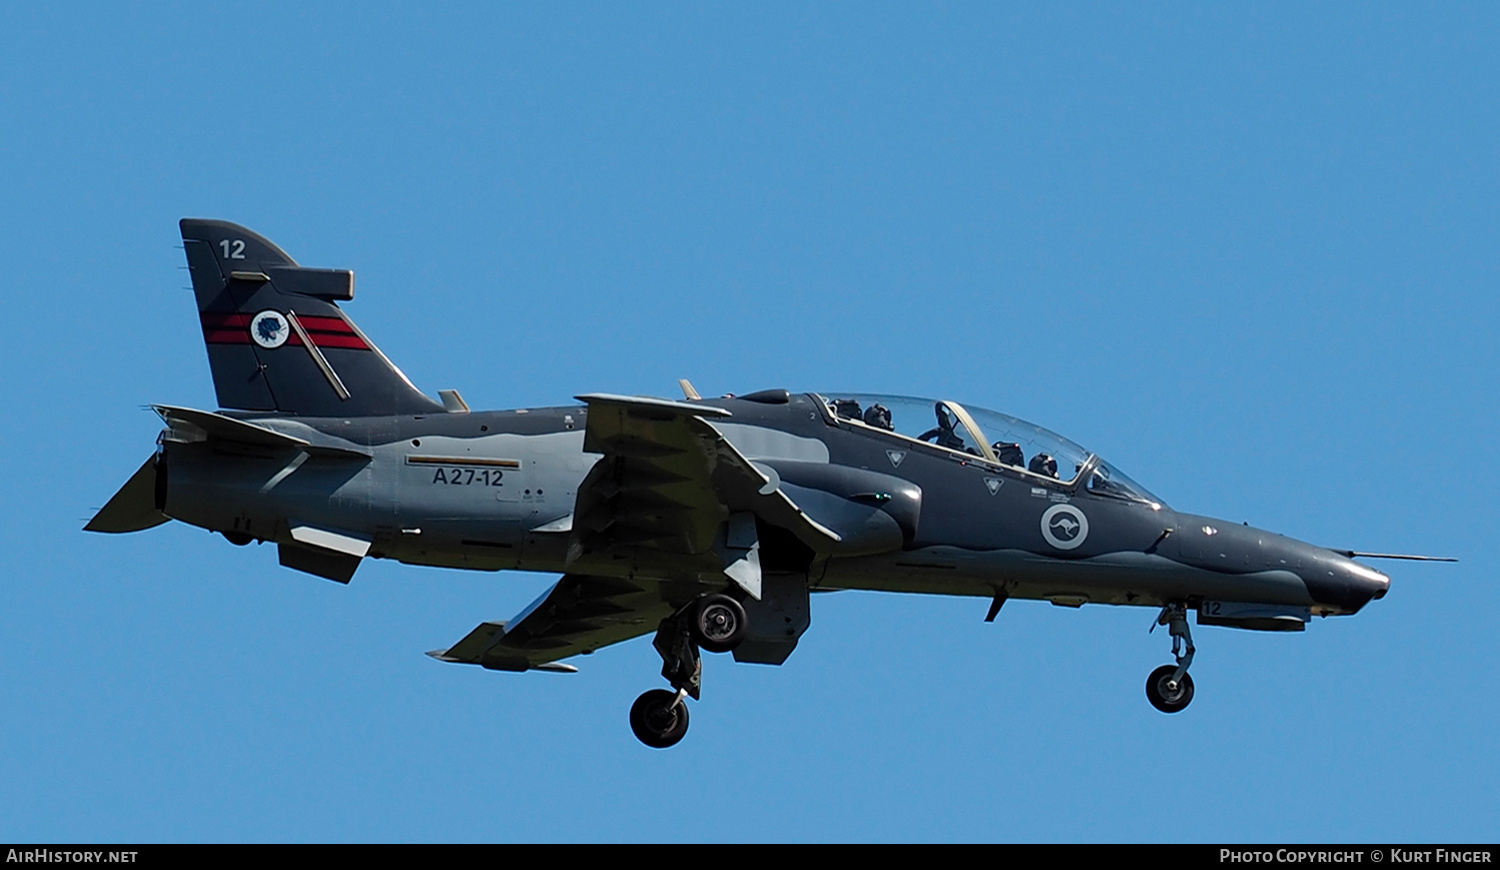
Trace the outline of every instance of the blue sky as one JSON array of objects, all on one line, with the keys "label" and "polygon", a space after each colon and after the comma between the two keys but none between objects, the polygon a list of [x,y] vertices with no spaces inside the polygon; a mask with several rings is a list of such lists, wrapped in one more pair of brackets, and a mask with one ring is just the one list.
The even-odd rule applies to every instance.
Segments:
[{"label": "blue sky", "polygon": [[[1495,450],[1500,12],[1492,4],[824,5],[189,4],[8,6],[0,10],[0,247],[12,339],[0,351],[9,495],[0,514],[9,566],[0,576],[0,839],[49,841],[552,840],[1494,841],[1500,808],[1493,541],[1499,496],[1486,471]],[[1320,621],[1295,637],[1200,628],[1193,708],[1168,718],[1148,707],[1142,685],[1169,649],[1147,610],[1013,602],[988,626],[982,600],[848,593],[818,597],[809,634],[781,669],[709,659],[689,738],[669,753],[643,749],[625,724],[630,701],[659,682],[657,657],[642,640],[588,657],[577,676],[499,674],[435,663],[421,654],[519,610],[555,578],[366,564],[347,588],[279,568],[273,553],[176,524],[125,537],[78,530],[153,449],[152,403],[215,404],[176,231],[183,215],[236,220],[271,238],[305,265],[355,269],[358,297],[346,309],[425,392],[457,387],[475,408],[557,404],[591,390],[674,397],[681,376],[704,392],[842,389],[950,397],[1038,421],[1096,450],[1174,505],[1334,547],[1457,555],[1459,565],[1387,564],[1393,591],[1355,617]]]}]

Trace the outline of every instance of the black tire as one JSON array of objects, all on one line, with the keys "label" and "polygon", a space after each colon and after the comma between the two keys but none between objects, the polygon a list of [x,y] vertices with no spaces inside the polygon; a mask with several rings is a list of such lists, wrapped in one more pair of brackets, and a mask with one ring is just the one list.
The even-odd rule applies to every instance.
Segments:
[{"label": "black tire", "polygon": [[663,749],[673,746],[681,740],[688,729],[689,717],[686,703],[677,703],[677,693],[658,689],[644,692],[632,706],[630,713],[630,723],[635,736],[648,747]]},{"label": "black tire", "polygon": [[1146,690],[1149,701],[1155,708],[1164,713],[1176,713],[1186,708],[1194,697],[1194,685],[1190,674],[1184,673],[1175,692],[1167,685],[1178,667],[1174,665],[1164,665],[1154,670],[1147,679]]},{"label": "black tire", "polygon": [[694,610],[692,625],[694,639],[698,646],[707,652],[720,653],[731,651],[741,643],[747,633],[748,619],[743,606],[733,598],[722,594],[715,594],[704,597]]}]

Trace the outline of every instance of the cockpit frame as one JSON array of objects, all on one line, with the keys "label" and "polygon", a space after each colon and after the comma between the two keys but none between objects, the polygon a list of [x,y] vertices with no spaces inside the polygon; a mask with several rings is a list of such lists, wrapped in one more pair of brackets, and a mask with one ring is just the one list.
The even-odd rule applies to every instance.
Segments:
[{"label": "cockpit frame", "polygon": [[[1023,479],[1071,494],[1075,494],[1103,460],[1099,455],[1089,451],[1072,479],[1064,480],[1037,473],[1023,467],[1001,462],[988,442],[986,434],[965,407],[956,401],[943,399],[931,400],[934,405],[943,405],[963,426],[982,454],[976,454],[916,438],[891,429],[870,425],[861,419],[839,415],[833,409],[831,400],[820,393],[807,393],[823,415],[825,422],[837,426],[847,424],[852,429],[871,432],[942,451],[960,460],[983,465],[993,470],[1011,473]],[[910,397],[901,397],[921,401],[929,401]],[[863,396],[868,394],[849,394]]]}]

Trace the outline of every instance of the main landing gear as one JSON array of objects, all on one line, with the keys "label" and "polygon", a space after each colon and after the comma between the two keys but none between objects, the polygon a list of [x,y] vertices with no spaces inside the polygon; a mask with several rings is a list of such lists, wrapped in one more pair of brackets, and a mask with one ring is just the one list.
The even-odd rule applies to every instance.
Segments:
[{"label": "main landing gear", "polygon": [[631,707],[630,723],[635,736],[651,748],[667,748],[679,742],[687,731],[690,717],[684,699],[690,695],[696,700],[701,696],[701,662],[699,648],[711,652],[730,652],[743,640],[748,628],[748,617],[740,602],[726,594],[712,594],[698,598],[662,621],[652,644],[664,660],[662,675],[671,684],[673,691],[655,689],[643,693]]},{"label": "main landing gear", "polygon": [[[1153,626],[1152,631],[1158,625],[1167,625],[1172,639],[1172,652],[1177,661],[1177,665],[1164,665],[1151,672],[1146,684],[1147,698],[1155,708],[1164,713],[1176,713],[1187,707],[1194,695],[1194,684],[1187,671],[1193,659],[1195,650],[1188,625],[1185,605],[1180,602],[1171,602],[1164,606]],[[1185,640],[1185,653],[1182,648]]]},{"label": "main landing gear", "polygon": [[630,722],[633,732],[642,743],[653,748],[667,748],[679,742],[686,733],[689,723],[689,713],[684,701],[687,689],[680,689],[676,692],[660,689],[652,689],[642,694],[630,708]]}]

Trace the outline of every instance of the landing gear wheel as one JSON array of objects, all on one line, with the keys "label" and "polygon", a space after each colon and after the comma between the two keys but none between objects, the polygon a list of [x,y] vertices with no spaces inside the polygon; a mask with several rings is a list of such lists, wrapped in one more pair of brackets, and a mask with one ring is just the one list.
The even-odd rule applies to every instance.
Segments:
[{"label": "landing gear wheel", "polygon": [[689,718],[686,702],[680,699],[677,692],[657,689],[644,692],[632,706],[629,719],[633,732],[642,743],[653,748],[668,748],[679,742],[688,730]]},{"label": "landing gear wheel", "polygon": [[1184,672],[1174,690],[1170,685],[1173,674],[1177,671],[1177,665],[1164,665],[1151,672],[1146,684],[1146,690],[1149,701],[1155,708],[1164,713],[1176,713],[1187,707],[1194,695],[1194,685],[1191,676]]},{"label": "landing gear wheel", "polygon": [[726,595],[715,594],[704,597],[694,610],[691,626],[695,642],[704,650],[716,653],[729,652],[739,645],[747,632],[748,620],[744,608],[738,601]]}]

